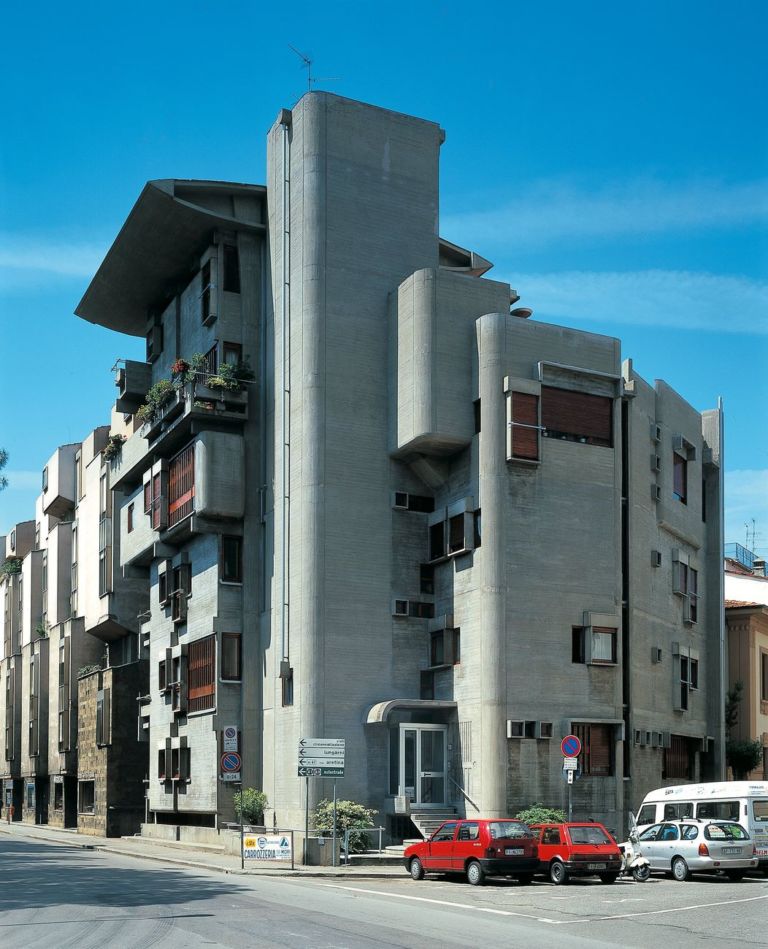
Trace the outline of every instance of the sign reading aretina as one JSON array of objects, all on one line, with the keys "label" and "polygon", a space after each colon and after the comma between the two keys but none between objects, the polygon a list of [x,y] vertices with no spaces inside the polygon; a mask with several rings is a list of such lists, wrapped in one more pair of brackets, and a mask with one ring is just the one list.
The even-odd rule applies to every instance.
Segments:
[{"label": "sign reading aretina", "polygon": [[243,836],[243,856],[245,860],[286,860],[291,861],[291,838],[287,835],[256,835],[246,832]]}]

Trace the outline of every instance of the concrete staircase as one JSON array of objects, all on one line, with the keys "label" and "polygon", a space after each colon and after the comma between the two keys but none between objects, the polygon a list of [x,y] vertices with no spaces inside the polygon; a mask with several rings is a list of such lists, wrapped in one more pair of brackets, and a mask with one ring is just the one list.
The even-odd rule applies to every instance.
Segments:
[{"label": "concrete staircase", "polygon": [[412,821],[416,828],[424,839],[428,838],[443,822],[457,818],[456,808],[447,806],[445,808],[435,809],[422,809],[412,807],[410,816]]}]

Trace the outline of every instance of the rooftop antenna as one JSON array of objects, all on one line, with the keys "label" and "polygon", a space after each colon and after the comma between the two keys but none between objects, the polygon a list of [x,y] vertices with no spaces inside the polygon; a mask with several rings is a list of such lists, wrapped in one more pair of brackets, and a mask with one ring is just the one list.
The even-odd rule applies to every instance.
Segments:
[{"label": "rooftop antenna", "polygon": [[[745,546],[748,550],[754,552],[756,533],[756,523],[755,518],[752,518],[750,522],[745,522],[746,533]],[[750,533],[751,535],[751,544],[750,541]]]},{"label": "rooftop antenna", "polygon": [[323,81],[339,81],[339,77],[313,77],[311,72],[312,68],[312,60],[309,54],[302,53],[302,52],[289,43],[288,46],[302,61],[303,65],[307,70],[307,90],[311,92],[313,84]]}]

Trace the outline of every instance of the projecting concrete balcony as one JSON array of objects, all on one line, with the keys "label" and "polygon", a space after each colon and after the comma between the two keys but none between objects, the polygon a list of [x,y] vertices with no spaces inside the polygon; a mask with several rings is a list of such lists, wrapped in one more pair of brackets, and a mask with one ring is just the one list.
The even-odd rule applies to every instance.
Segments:
[{"label": "projecting concrete balcony", "polygon": [[141,405],[152,382],[152,363],[126,360],[122,367],[118,368],[116,372],[115,384],[118,389],[118,397],[116,401],[116,409],[120,412],[131,414]]},{"label": "projecting concrete balcony", "polygon": [[141,434],[146,440],[147,448],[155,454],[168,457],[179,449],[195,435],[208,430],[240,431],[248,416],[248,394],[246,390],[232,391],[210,387],[199,382],[185,383],[181,388],[175,391],[153,420],[142,429]]}]

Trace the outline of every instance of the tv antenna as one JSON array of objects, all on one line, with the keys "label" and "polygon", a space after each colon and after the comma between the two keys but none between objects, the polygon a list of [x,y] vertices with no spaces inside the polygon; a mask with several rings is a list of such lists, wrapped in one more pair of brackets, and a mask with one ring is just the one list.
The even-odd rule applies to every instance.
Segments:
[{"label": "tv antenna", "polygon": [[301,60],[303,64],[303,68],[307,68],[307,90],[311,92],[313,84],[324,81],[339,81],[339,77],[312,77],[312,65],[313,61],[310,55],[302,52],[289,43],[288,46]]}]

